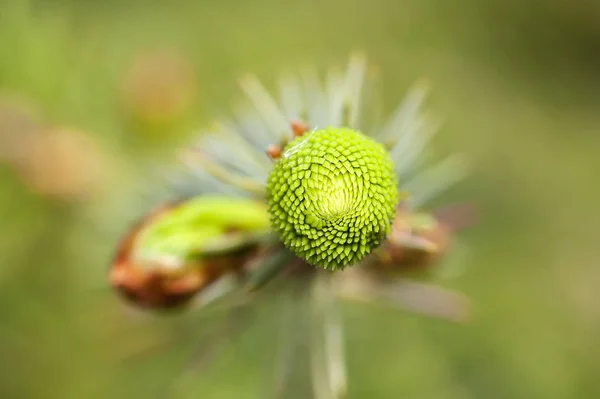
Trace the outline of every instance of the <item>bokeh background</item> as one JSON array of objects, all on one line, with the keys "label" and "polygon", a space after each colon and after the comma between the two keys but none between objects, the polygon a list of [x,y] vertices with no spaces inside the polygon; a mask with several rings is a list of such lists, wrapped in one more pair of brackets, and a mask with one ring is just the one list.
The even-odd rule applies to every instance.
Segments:
[{"label": "bokeh background", "polygon": [[[105,276],[116,240],[141,209],[136,205],[152,186],[152,166],[168,162],[174,150],[217,116],[225,115],[241,94],[235,80],[244,72],[254,72],[272,88],[277,74],[311,64],[344,66],[351,50],[362,49],[379,68],[385,110],[391,110],[415,80],[426,77],[434,87],[428,105],[446,124],[433,145],[442,151],[467,153],[474,166],[470,179],[440,201],[463,198],[477,202],[482,222],[460,238],[469,248],[464,274],[448,283],[473,300],[473,320],[462,326],[374,306],[346,304],[343,309],[347,333],[350,398],[600,398],[600,304],[596,291],[600,283],[600,250],[597,244],[600,156],[600,4],[594,1],[538,0],[458,0],[451,2],[428,0],[325,0],[85,1],[1,1],[0,7],[0,398],[127,398],[166,397],[161,389],[176,377],[194,349],[211,347],[210,330],[224,314],[199,319],[182,316],[152,318],[129,311],[106,285]],[[263,398],[273,376],[275,319],[266,299],[246,328],[214,357],[214,364],[186,376],[181,398]]]}]

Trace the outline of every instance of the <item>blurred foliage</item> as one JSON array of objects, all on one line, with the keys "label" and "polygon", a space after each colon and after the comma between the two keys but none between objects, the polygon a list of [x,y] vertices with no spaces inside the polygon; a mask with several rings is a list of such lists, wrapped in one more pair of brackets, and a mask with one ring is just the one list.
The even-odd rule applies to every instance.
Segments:
[{"label": "blurred foliage", "polygon": [[[481,209],[483,223],[463,238],[471,250],[465,274],[451,283],[471,297],[477,310],[470,324],[458,326],[370,306],[346,305],[344,314],[348,329],[350,398],[594,398],[600,396],[600,346],[600,308],[595,290],[600,277],[596,227],[600,220],[597,208],[600,190],[594,182],[599,169],[600,95],[600,8],[596,1],[418,1],[414,0],[204,1],[4,1],[0,6],[0,118],[26,108],[25,122],[0,130],[0,235],[0,396],[4,398],[111,398],[162,397],[161,389],[178,371],[197,347],[209,347],[210,330],[221,324],[225,315],[196,319],[184,314],[156,319],[129,311],[106,285],[106,269],[119,236],[140,211],[140,185],[153,181],[147,167],[167,159],[172,151],[213,118],[226,114],[238,94],[235,78],[248,70],[266,78],[304,65],[342,63],[353,48],[364,49],[381,70],[386,108],[390,109],[413,81],[424,76],[433,83],[432,110],[446,120],[436,146],[469,154],[475,164],[471,180],[440,200],[474,199]],[[235,398],[263,397],[273,377],[274,303],[266,298],[243,330],[209,366],[185,380],[186,397]],[[23,171],[24,151],[34,147],[26,140],[42,139],[36,156],[48,156],[49,172],[37,174],[43,185]],[[136,61],[152,59],[162,53],[168,68],[181,68],[173,74],[148,72],[146,83],[124,81],[145,77],[135,69]],[[155,120],[130,90],[157,90],[167,112]],[[48,131],[82,132],[84,145],[54,145]],[[93,164],[102,168],[92,184],[76,176],[65,182],[63,170],[91,171]],[[128,360],[122,359],[169,339],[177,341]],[[69,186],[69,190],[44,190],[56,181]],[[23,127],[39,124],[38,137]],[[75,164],[56,165],[64,159],[76,159]]]}]

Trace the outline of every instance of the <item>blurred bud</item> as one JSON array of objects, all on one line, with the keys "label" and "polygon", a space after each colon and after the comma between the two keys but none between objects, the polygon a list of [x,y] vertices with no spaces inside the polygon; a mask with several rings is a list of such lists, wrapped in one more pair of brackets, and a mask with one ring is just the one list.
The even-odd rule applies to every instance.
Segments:
[{"label": "blurred bud", "polygon": [[412,213],[402,204],[398,206],[396,215],[392,225],[392,229],[385,242],[367,262],[367,266],[375,271],[404,272],[426,270],[436,263],[447,251],[452,239],[452,230],[431,213],[421,212]]},{"label": "blurred bud", "polygon": [[393,223],[392,231],[388,238],[385,246],[393,263],[397,265],[415,266],[419,267],[431,265],[435,261],[439,259],[447,250],[451,240],[451,229],[439,220],[432,214],[424,212],[411,213],[405,209],[399,209]]},{"label": "blurred bud", "polygon": [[111,285],[137,306],[148,308],[171,308],[186,304],[195,294],[209,289],[218,281],[232,275],[242,277],[247,272],[245,268],[260,250],[261,239],[268,233],[268,216],[265,205],[250,200],[221,197],[199,197],[192,199],[160,206],[145,217],[129,231],[119,246],[109,276]]},{"label": "blurred bud", "polygon": [[168,204],[154,210],[131,229],[120,243],[110,271],[109,278],[111,285],[133,302],[143,307],[167,307],[176,306],[189,300],[205,284],[211,279],[210,274],[199,268],[195,268],[189,264],[184,268],[173,269],[166,264],[155,263],[149,267],[137,264],[134,258],[134,247],[143,229],[168,212],[176,205]]},{"label": "blurred bud", "polygon": [[123,100],[128,111],[133,119],[146,125],[168,125],[183,117],[190,107],[194,99],[196,83],[193,67],[184,56],[175,51],[169,50],[151,52],[140,55],[134,62],[125,77],[122,87]]},{"label": "blurred bud", "polygon": [[420,211],[416,212],[408,209],[402,202],[398,207],[392,226],[392,230],[376,254],[368,260],[367,265],[374,270],[397,272],[424,271],[441,261],[451,245],[456,231],[474,224],[476,219],[473,207],[467,204],[459,204],[447,207],[430,212]]},{"label": "blurred bud", "polygon": [[81,199],[90,196],[98,186],[105,164],[104,157],[97,144],[91,137],[76,129],[62,127],[60,128],[47,128],[23,138],[16,159],[16,166],[19,173],[32,190],[42,195],[64,200]]}]

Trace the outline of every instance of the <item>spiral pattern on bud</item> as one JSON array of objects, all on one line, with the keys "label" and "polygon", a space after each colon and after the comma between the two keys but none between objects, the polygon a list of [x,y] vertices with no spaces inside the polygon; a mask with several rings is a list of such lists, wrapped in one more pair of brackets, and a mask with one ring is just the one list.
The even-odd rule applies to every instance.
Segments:
[{"label": "spiral pattern on bud", "polygon": [[383,145],[354,130],[347,128],[328,128],[313,131],[296,139],[287,145],[281,158],[275,165],[269,177],[267,188],[267,196],[272,227],[279,233],[285,246],[312,265],[334,270],[357,263],[379,245],[389,232],[398,200],[397,181],[392,160]]}]

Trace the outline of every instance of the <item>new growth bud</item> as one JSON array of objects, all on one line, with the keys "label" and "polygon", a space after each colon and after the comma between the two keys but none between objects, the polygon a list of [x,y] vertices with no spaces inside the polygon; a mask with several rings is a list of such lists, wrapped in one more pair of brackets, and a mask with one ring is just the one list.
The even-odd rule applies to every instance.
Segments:
[{"label": "new growth bud", "polygon": [[332,270],[342,269],[361,260],[380,244],[389,232],[398,200],[397,180],[392,160],[383,145],[354,130],[347,128],[327,128],[309,132],[295,139],[285,147],[282,156],[275,164],[268,180],[267,195],[272,226],[280,235],[285,245],[297,255],[311,264]]}]

